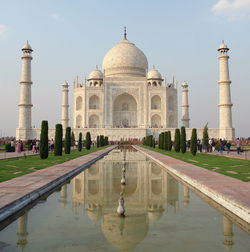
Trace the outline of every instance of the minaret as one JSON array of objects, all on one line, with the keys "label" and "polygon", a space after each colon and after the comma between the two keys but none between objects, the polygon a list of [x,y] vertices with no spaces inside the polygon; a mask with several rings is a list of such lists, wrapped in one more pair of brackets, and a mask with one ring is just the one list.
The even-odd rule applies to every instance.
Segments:
[{"label": "minaret", "polygon": [[182,117],[181,121],[182,119],[182,124],[185,128],[189,128],[189,120],[190,122],[189,116],[189,112],[188,95],[188,84],[184,81],[182,84]]},{"label": "minaret", "polygon": [[27,239],[28,234],[27,230],[28,216],[26,212],[24,215],[18,218],[18,230],[17,234],[18,238],[17,244],[19,249],[23,251],[23,250],[28,242]]},{"label": "minaret", "polygon": [[22,58],[22,71],[20,85],[20,102],[18,106],[19,106],[19,122],[16,137],[18,141],[18,139],[25,140],[32,139],[31,131],[32,129],[32,118],[31,111],[33,104],[32,106],[31,99],[31,87],[32,83],[31,76],[31,69],[32,51],[33,51],[27,40],[27,44],[22,48],[23,53]]},{"label": "minaret", "polygon": [[231,109],[232,105],[231,101],[230,86],[231,82],[229,78],[229,72],[228,61],[229,57],[228,54],[229,48],[225,45],[223,41],[218,50],[219,54],[218,58],[219,60],[219,82],[218,80],[219,87],[219,120],[220,138],[225,139],[223,138],[230,140],[234,138],[234,130],[232,127],[232,114]]},{"label": "minaret", "polygon": [[61,122],[63,129],[66,129],[69,125],[69,111],[68,94],[69,90],[68,89],[69,86],[67,82],[65,81],[63,85],[62,86],[62,107]]},{"label": "minaret", "polygon": [[223,216],[223,233],[224,239],[223,243],[225,247],[228,251],[232,248],[233,244],[234,244],[232,239],[234,234],[233,233],[233,227],[232,223],[227,217]]}]

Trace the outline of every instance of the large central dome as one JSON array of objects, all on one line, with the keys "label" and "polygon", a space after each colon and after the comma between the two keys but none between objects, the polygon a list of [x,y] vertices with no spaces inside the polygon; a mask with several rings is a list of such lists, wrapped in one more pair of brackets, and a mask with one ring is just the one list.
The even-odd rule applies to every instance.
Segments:
[{"label": "large central dome", "polygon": [[103,71],[106,77],[112,77],[133,76],[141,76],[145,77],[148,67],[148,62],[146,57],[144,53],[126,38],[126,32],[123,40],[117,44],[111,49],[108,51],[103,60],[103,66],[102,64]]}]

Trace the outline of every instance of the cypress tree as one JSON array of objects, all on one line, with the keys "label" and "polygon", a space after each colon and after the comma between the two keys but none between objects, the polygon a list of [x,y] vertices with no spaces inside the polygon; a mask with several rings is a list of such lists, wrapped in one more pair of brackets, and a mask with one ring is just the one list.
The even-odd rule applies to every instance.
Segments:
[{"label": "cypress tree", "polygon": [[184,154],[186,151],[186,133],[185,128],[183,125],[181,128],[181,137],[180,144],[181,152]]},{"label": "cypress tree", "polygon": [[79,133],[78,147],[78,151],[82,151],[82,133]]},{"label": "cypress tree", "polygon": [[56,124],[55,140],[54,153],[55,156],[62,156],[62,137],[63,133],[62,124]]},{"label": "cypress tree", "polygon": [[205,147],[207,152],[209,142],[208,129],[207,124],[206,124],[203,130],[203,138],[202,143]]},{"label": "cypress tree", "polygon": [[177,129],[175,129],[175,133],[174,144],[174,148],[175,152],[180,152],[180,131],[177,127]]},{"label": "cypress tree", "polygon": [[161,149],[165,148],[164,147],[164,133],[162,131],[161,136]]},{"label": "cypress tree", "polygon": [[195,128],[192,130],[191,142],[190,145],[190,149],[193,156],[195,156],[197,151],[197,132]]},{"label": "cypress tree", "polygon": [[155,138],[153,138],[153,148],[155,148]]},{"label": "cypress tree", "polygon": [[97,147],[100,147],[100,136],[98,134],[97,139]]},{"label": "cypress tree", "polygon": [[164,138],[163,143],[163,148],[164,150],[168,150],[168,132],[164,132],[164,135],[163,140]]},{"label": "cypress tree", "polygon": [[71,137],[71,145],[72,147],[75,146],[75,139],[74,132],[72,130]]},{"label": "cypress tree", "polygon": [[44,121],[46,120],[42,121],[41,129],[40,140],[40,145],[39,149],[40,153],[40,158],[43,159],[47,159],[48,157],[48,121]]},{"label": "cypress tree", "polygon": [[105,138],[105,144],[107,147],[108,143],[108,136],[105,136],[104,140]]},{"label": "cypress tree", "polygon": [[70,154],[71,146],[71,128],[69,127],[66,128],[65,141],[65,154]]},{"label": "cypress tree", "polygon": [[88,151],[91,147],[91,137],[90,132],[87,132],[86,135],[86,148]]},{"label": "cypress tree", "polygon": [[167,147],[168,145],[168,150],[171,151],[172,149],[172,142],[171,135],[171,131],[168,131],[168,142]]},{"label": "cypress tree", "polygon": [[104,136],[102,135],[100,135],[100,146],[104,146]]}]

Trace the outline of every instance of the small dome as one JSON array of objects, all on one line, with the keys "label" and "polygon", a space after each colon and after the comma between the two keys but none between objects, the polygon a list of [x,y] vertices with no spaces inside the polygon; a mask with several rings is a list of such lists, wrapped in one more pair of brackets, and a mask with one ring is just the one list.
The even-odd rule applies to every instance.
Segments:
[{"label": "small dome", "polygon": [[92,71],[89,76],[89,80],[92,79],[103,79],[103,73],[98,69],[96,69]]},{"label": "small dome", "polygon": [[229,50],[229,49],[225,43],[224,44],[224,40],[223,40],[218,50],[219,51],[223,49],[225,50]]},{"label": "small dome", "polygon": [[182,88],[187,88],[188,86],[187,82],[185,80],[182,84]]},{"label": "small dome", "polygon": [[158,70],[157,70],[153,68],[153,69],[150,70],[147,75],[147,79],[162,79],[162,77]]},{"label": "small dome", "polygon": [[28,50],[33,51],[28,41],[27,42],[23,47],[22,50]]},{"label": "small dome", "polygon": [[108,51],[103,60],[102,68],[105,72],[105,76],[111,77],[122,76],[141,76],[146,77],[146,72],[148,68],[148,62],[146,57],[144,53],[132,43],[125,38],[113,47],[113,48]]}]

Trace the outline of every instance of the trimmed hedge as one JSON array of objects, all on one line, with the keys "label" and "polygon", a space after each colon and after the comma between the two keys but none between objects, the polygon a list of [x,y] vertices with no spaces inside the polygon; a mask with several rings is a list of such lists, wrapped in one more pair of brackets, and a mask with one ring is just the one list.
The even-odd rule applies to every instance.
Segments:
[{"label": "trimmed hedge", "polygon": [[78,147],[78,151],[82,151],[82,133],[79,133]]},{"label": "trimmed hedge", "polygon": [[55,156],[62,156],[62,145],[63,147],[62,139],[63,133],[62,124],[56,124],[55,140],[54,153]]},{"label": "trimmed hedge", "polygon": [[195,127],[192,131],[191,141],[190,145],[190,149],[193,156],[195,156],[197,151],[197,132]]},{"label": "trimmed hedge", "polygon": [[181,152],[184,154],[186,151],[186,131],[184,125],[183,127],[182,125],[181,130],[180,144]]},{"label": "trimmed hedge", "polygon": [[71,148],[71,128],[69,127],[66,128],[65,141],[65,154],[70,154]]},{"label": "trimmed hedge", "polygon": [[43,159],[47,159],[48,157],[48,121],[44,120],[44,122],[43,120],[41,126],[40,143],[39,150],[40,154],[40,158]]}]

